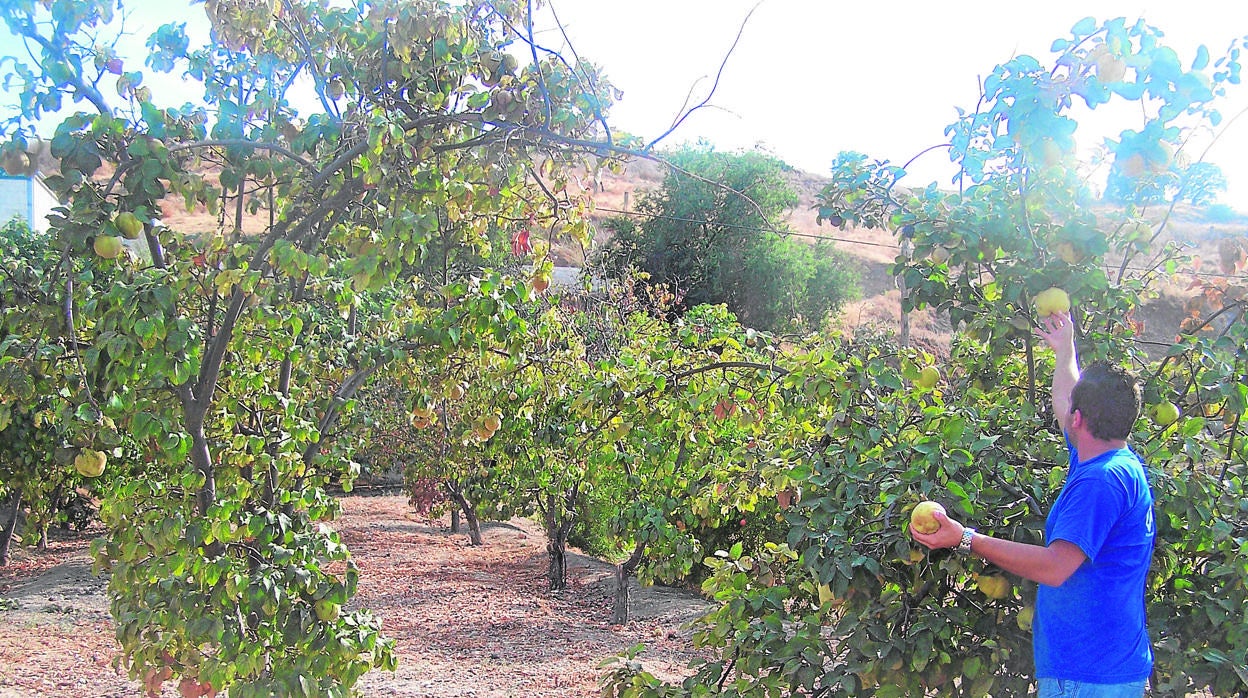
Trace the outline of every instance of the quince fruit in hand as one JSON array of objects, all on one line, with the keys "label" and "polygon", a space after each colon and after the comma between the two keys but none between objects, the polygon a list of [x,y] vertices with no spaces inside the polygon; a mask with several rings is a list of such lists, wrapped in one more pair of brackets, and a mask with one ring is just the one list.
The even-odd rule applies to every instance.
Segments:
[{"label": "quince fruit in hand", "polygon": [[1035,296],[1034,301],[1038,315],[1046,317],[1058,313],[1064,313],[1069,311],[1071,306],[1069,296],[1064,290],[1053,287],[1045,290]]},{"label": "quince fruit in hand", "polygon": [[933,513],[937,511],[945,512],[943,506],[936,502],[930,501],[924,501],[915,506],[911,513],[911,527],[918,532],[925,534],[931,534],[936,532],[940,527],[940,523],[934,518]]}]

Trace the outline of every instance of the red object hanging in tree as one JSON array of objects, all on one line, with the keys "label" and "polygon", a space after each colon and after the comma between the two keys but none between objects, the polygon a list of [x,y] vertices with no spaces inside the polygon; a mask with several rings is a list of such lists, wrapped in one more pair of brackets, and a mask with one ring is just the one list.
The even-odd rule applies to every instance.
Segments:
[{"label": "red object hanging in tree", "polygon": [[529,239],[530,233],[528,229],[524,228],[519,231],[512,239],[512,253],[517,257],[521,257],[526,256],[532,252],[532,245]]}]

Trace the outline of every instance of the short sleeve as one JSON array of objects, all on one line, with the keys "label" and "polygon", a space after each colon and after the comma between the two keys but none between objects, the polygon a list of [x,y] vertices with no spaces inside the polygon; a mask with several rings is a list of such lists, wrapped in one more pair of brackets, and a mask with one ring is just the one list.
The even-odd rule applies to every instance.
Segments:
[{"label": "short sleeve", "polygon": [[1123,512],[1125,505],[1125,494],[1110,481],[1096,477],[1084,477],[1068,483],[1059,507],[1052,512],[1049,541],[1065,540],[1078,546],[1090,561],[1094,561]]}]

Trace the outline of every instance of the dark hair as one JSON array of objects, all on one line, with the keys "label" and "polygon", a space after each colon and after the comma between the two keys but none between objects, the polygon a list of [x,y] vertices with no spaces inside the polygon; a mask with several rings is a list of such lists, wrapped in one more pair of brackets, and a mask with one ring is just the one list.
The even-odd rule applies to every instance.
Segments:
[{"label": "dark hair", "polygon": [[1134,377],[1121,367],[1108,364],[1095,364],[1082,372],[1072,391],[1071,400],[1071,414],[1079,410],[1091,434],[1100,440],[1124,440],[1128,438],[1141,410],[1141,389]]}]

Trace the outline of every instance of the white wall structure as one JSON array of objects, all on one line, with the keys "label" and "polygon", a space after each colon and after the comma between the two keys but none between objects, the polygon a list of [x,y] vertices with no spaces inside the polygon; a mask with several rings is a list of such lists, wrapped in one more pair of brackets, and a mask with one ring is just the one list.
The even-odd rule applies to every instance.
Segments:
[{"label": "white wall structure", "polygon": [[25,221],[32,230],[42,232],[48,228],[47,217],[58,203],[55,197],[38,176],[12,176],[0,174],[0,227],[16,217]]}]

